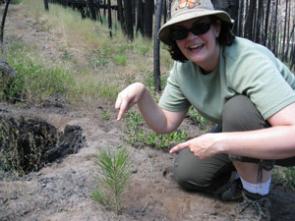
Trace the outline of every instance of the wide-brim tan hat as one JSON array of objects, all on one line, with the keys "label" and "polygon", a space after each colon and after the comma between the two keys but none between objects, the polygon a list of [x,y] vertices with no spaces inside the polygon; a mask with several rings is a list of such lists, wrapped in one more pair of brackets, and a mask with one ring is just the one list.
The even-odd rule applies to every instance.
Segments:
[{"label": "wide-brim tan hat", "polygon": [[231,25],[234,21],[227,12],[220,10],[215,10],[210,0],[174,0],[171,5],[171,19],[164,24],[161,28],[159,32],[159,39],[166,44],[170,44],[171,43],[169,35],[170,35],[170,28],[174,25],[181,22],[189,20],[206,16],[211,16],[213,15],[217,17],[224,22],[231,23]]}]

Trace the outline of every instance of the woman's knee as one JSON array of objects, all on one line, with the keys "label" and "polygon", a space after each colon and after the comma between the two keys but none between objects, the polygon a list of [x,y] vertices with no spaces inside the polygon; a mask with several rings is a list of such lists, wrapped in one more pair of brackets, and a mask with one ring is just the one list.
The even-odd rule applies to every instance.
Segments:
[{"label": "woman's knee", "polygon": [[247,97],[243,95],[236,95],[227,101],[224,105],[222,119],[222,130],[225,131],[244,131],[256,129],[264,128],[269,126],[255,106],[248,97]]},{"label": "woman's knee", "polygon": [[206,160],[201,160],[195,157],[187,148],[179,153],[175,160],[174,167],[174,178],[181,187],[187,190],[192,191],[211,191],[217,188],[227,182],[233,168],[230,161],[226,155]]}]

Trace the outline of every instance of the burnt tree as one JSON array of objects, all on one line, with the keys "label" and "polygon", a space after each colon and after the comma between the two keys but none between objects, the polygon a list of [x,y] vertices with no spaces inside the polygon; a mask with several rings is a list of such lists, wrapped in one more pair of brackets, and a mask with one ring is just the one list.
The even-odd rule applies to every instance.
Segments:
[{"label": "burnt tree", "polygon": [[125,20],[126,32],[128,39],[133,40],[134,36],[133,29],[133,24],[132,20],[133,22],[132,15],[132,2],[129,0],[124,0],[124,16]]},{"label": "burnt tree", "polygon": [[90,17],[92,20],[96,20],[97,18],[96,14],[97,14],[95,9],[95,5],[93,0],[87,0],[87,5],[90,13]]},{"label": "burnt tree", "polygon": [[144,36],[148,38],[152,38],[153,28],[153,20],[154,4],[154,0],[145,0],[144,13]]},{"label": "burnt tree", "polygon": [[4,49],[3,46],[4,30],[6,18],[8,10],[9,4],[10,4],[10,0],[7,0],[6,3],[2,18],[0,33],[0,41],[1,51],[2,53]]},{"label": "burnt tree", "polygon": [[44,7],[47,12],[49,9],[48,0],[44,0]]},{"label": "burnt tree", "polygon": [[154,52],[153,50],[154,56],[154,78],[155,90],[159,92],[161,91],[160,69],[160,41],[158,35],[158,31],[160,28],[161,24],[161,20],[162,8],[163,4],[162,0],[157,0],[156,9],[156,14],[155,12],[156,18],[154,30]]},{"label": "burnt tree", "polygon": [[142,0],[137,0],[136,15],[136,22],[137,20],[136,27],[136,32],[140,32],[143,36],[144,34],[143,26],[144,24],[144,2],[143,4]]},{"label": "burnt tree", "polygon": [[112,39],[112,22],[111,7],[111,0],[108,0],[108,25],[109,31],[109,35]]}]

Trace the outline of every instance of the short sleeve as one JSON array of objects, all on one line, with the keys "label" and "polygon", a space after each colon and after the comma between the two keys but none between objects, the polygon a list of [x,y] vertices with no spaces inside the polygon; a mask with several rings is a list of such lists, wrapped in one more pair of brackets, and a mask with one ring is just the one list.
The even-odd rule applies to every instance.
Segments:
[{"label": "short sleeve", "polygon": [[245,55],[243,60],[237,65],[235,73],[231,77],[231,85],[232,89],[236,91],[240,94],[243,94],[249,97],[252,102],[254,103],[261,114],[265,119],[267,119],[274,114],[290,104],[295,102],[295,94],[294,90],[283,77],[278,66],[274,60],[265,55],[261,53],[250,53]]},{"label": "short sleeve", "polygon": [[182,65],[175,62],[172,69],[171,68],[170,74],[167,80],[167,83],[163,92],[162,96],[160,97],[159,104],[160,107],[166,110],[174,112],[178,112],[187,111],[190,105],[189,101],[186,98],[182,92],[180,87],[179,76],[177,75],[181,74],[179,71],[179,65]]}]

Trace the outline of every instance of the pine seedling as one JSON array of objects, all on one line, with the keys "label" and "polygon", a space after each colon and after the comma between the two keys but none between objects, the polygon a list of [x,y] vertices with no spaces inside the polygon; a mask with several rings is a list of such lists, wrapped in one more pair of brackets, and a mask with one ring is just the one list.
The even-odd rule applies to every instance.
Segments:
[{"label": "pine seedling", "polygon": [[92,194],[92,198],[96,201],[114,210],[118,215],[122,209],[122,194],[124,191],[130,177],[130,169],[129,156],[127,151],[123,148],[119,148],[118,150],[113,153],[107,152],[108,151],[103,151],[99,154],[97,159],[97,163],[102,173],[99,179],[99,188]]}]

